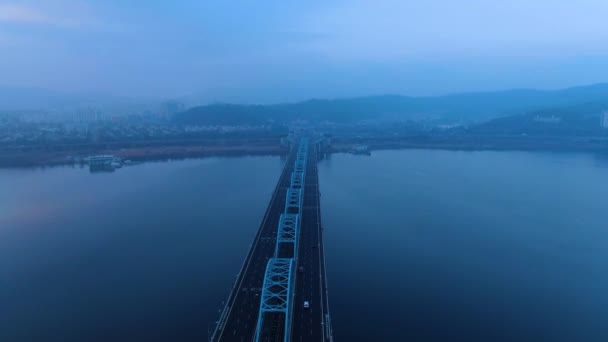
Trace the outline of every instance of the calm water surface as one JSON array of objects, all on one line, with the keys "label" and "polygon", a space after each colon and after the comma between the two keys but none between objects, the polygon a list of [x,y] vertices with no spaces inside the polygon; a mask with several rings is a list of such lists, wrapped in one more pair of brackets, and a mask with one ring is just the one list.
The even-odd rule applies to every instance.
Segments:
[{"label": "calm water surface", "polygon": [[217,311],[226,297],[256,232],[281,170],[283,162],[277,157],[249,157],[243,158],[209,159],[144,164],[122,168],[113,173],[90,173],[85,169],[61,167],[42,170],[0,170],[0,341],[206,341],[209,324],[218,318]]},{"label": "calm water surface", "polygon": [[[511,152],[460,152],[409,150],[376,152],[371,156],[335,155],[319,164],[331,312],[337,341],[608,341],[608,160],[585,154],[554,154]],[[209,323],[214,321],[246,254],[278,178],[283,162],[277,157],[250,157],[242,158],[219,158],[136,165],[113,173],[91,174],[84,169],[62,167],[42,170],[0,170],[0,341],[199,341],[207,339]]]},{"label": "calm water surface", "polygon": [[608,341],[608,160],[588,155],[509,152],[462,152],[410,150],[374,152],[373,156],[335,155],[319,164],[331,311],[337,341]]}]

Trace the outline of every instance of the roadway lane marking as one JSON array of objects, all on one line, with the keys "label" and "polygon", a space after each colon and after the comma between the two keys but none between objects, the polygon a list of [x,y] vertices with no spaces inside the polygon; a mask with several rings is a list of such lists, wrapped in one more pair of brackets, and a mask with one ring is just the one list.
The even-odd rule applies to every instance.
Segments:
[{"label": "roadway lane marking", "polygon": [[[224,330],[226,322],[230,317],[234,304],[236,303],[239,296],[239,290],[245,278],[251,262],[251,259],[255,257],[258,243],[265,229],[269,217],[276,208],[277,202],[275,202],[276,195],[281,191],[281,184],[285,183],[286,176],[291,170],[287,163],[280,176],[276,187],[272,194],[271,201],[264,216],[262,223],[254,239],[254,243],[250,245],[250,250],[247,256],[245,268],[242,273],[244,277],[240,277],[241,272],[238,273],[239,276],[237,280],[239,283],[236,292],[231,291],[230,295],[227,302],[227,306],[224,310],[228,309],[227,315],[222,314],[220,317],[220,321],[225,321],[216,326],[216,330],[212,336],[213,338],[220,328],[218,340],[221,340]],[[234,299],[232,296],[235,293]],[[232,300],[231,304],[228,303]],[[275,222],[274,220],[270,222]],[[236,333],[235,329],[234,335]]]}]

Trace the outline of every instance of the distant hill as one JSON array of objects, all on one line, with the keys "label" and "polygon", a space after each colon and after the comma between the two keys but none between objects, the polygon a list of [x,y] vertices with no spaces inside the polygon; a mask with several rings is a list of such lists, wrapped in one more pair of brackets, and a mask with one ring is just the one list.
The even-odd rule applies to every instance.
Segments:
[{"label": "distant hill", "polygon": [[602,114],[608,110],[608,97],[604,101],[590,102],[580,104],[533,111],[525,114],[499,118],[471,127],[469,131],[475,133],[491,135],[516,135],[520,134],[531,135],[576,136],[599,136],[604,135],[608,136],[608,129],[601,127],[601,122]]},{"label": "distant hill", "polygon": [[213,104],[204,106],[195,107],[174,116],[175,122],[186,124],[259,124],[273,122],[283,122],[300,119],[318,122],[322,121],[339,122],[356,122],[368,120],[382,120],[386,121],[403,120],[412,120],[417,121],[426,120],[438,123],[460,123],[464,124],[477,123],[501,117],[519,115],[549,107],[560,107],[591,103],[597,103],[608,100],[608,84],[598,84],[552,91],[521,89],[493,92],[467,93],[433,97],[412,97],[396,95],[389,95],[339,99],[318,99],[295,103],[268,105]]}]

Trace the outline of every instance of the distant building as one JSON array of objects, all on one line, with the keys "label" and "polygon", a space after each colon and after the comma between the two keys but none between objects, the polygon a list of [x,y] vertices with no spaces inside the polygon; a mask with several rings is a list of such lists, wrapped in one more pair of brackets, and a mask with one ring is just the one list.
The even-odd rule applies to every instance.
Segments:
[{"label": "distant building", "polygon": [[605,111],[601,116],[601,127],[606,128],[608,128],[608,111]]},{"label": "distant building", "polygon": [[288,147],[290,144],[289,137],[287,136],[282,136],[280,139],[280,145],[283,147]]},{"label": "distant building", "polygon": [[171,116],[174,114],[181,112],[185,110],[185,105],[180,102],[172,100],[168,101],[166,101],[161,104],[160,111],[161,116],[165,117],[166,118]]},{"label": "distant building", "polygon": [[553,115],[549,117],[541,116],[537,115],[534,119],[535,122],[550,123],[559,123],[561,122],[561,118],[554,116]]}]

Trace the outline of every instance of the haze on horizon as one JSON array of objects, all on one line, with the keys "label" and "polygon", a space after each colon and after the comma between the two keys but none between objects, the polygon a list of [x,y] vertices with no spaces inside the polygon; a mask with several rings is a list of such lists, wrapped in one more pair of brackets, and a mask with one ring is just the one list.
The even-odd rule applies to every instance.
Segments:
[{"label": "haze on horizon", "polygon": [[513,88],[557,88],[608,81],[608,2],[601,0],[562,1],[536,0],[485,1],[481,0],[376,1],[346,0],[293,3],[282,1],[143,1],[127,3],[117,0],[95,1],[70,0],[0,1],[0,84],[4,86],[34,87],[66,92],[86,92],[145,97],[175,97],[194,94],[208,101],[254,102],[259,103],[292,101],[315,97],[335,97],[380,94],[434,95],[465,91],[480,91]]}]

